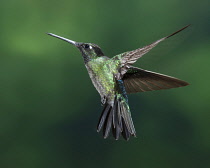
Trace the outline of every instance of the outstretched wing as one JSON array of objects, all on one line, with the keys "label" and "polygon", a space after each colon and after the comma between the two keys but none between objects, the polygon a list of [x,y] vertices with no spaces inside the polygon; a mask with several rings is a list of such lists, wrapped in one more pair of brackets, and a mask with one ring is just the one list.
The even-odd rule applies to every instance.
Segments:
[{"label": "outstretched wing", "polygon": [[175,88],[184,86],[189,85],[189,83],[173,77],[161,74],[149,71],[134,67],[131,67],[124,76],[123,78],[124,84],[126,91],[128,94],[131,93],[143,92],[148,91],[166,89]]},{"label": "outstretched wing", "polygon": [[132,65],[134,63],[141,57],[148,52],[153,48],[159,43],[172,36],[187,28],[187,27],[191,25],[188,25],[186,26],[179,30],[171,34],[170,35],[160,39],[154,42],[153,43],[142,48],[139,48],[135,50],[123,53],[124,54],[117,55],[117,56],[113,58],[115,59],[119,59],[121,66],[121,71],[120,69],[121,75],[124,75],[130,67],[130,65]]}]

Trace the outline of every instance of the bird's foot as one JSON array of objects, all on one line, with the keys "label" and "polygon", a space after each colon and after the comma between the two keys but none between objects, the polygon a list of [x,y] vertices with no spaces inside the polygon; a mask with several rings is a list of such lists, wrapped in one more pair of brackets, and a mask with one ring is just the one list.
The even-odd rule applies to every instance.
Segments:
[{"label": "bird's foot", "polygon": [[101,98],[101,105],[103,106],[106,102],[106,97],[105,96]]}]

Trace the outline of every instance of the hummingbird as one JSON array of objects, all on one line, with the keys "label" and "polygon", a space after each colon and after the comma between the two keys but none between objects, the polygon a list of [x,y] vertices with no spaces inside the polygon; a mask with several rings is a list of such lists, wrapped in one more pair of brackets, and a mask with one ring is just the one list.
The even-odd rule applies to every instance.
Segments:
[{"label": "hummingbird", "polygon": [[131,113],[128,102],[128,94],[142,92],[165,89],[176,88],[185,86],[190,84],[179,79],[173,77],[150,71],[146,70],[133,66],[134,63],[145,54],[147,53],[159,43],[172,36],[180,32],[188,27],[188,25],[175,32],[152,43],[141,48],[136,49],[132,51],[128,51],[117,55],[111,58],[106,56],[98,45],[91,43],[77,42],[57,35],[50,33],[46,33],[49,35],[65,41],[69,43],[78,48],[82,55],[86,68],[94,86],[100,95],[103,108],[99,121],[97,125],[97,132],[103,131],[103,137],[106,139],[109,135],[111,131],[114,137],[117,141],[121,136],[128,141],[131,136],[136,137],[136,133],[134,125],[131,117]]}]

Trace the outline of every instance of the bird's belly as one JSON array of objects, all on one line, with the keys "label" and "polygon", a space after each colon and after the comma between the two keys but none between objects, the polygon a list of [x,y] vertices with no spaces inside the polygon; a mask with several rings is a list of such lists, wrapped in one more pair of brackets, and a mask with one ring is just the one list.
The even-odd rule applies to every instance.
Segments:
[{"label": "bird's belly", "polygon": [[102,98],[105,96],[106,97],[111,97],[109,96],[114,95],[115,81],[113,73],[109,68],[104,67],[97,70],[89,67],[87,67],[89,74],[90,77],[94,86],[99,93]]}]

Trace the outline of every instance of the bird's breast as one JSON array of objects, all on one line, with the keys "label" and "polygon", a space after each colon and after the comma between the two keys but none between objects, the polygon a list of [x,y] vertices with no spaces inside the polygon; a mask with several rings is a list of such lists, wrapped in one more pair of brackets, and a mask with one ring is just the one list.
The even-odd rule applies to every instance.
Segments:
[{"label": "bird's breast", "polygon": [[116,84],[114,76],[115,72],[116,74],[116,70],[115,66],[113,66],[111,61],[106,59],[102,57],[98,57],[100,58],[89,61],[86,65],[87,70],[94,86],[101,96],[102,97],[109,95],[113,95],[114,93],[114,89]]}]

